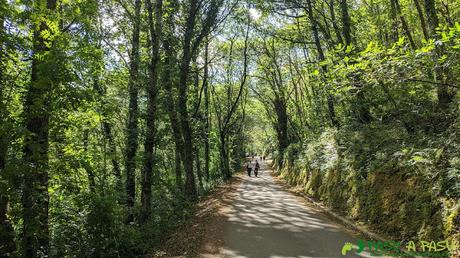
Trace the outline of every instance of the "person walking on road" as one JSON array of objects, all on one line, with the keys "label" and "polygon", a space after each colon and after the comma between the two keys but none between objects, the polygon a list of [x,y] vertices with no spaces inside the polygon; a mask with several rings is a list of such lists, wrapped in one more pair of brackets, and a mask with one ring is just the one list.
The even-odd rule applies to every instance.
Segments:
[{"label": "person walking on road", "polygon": [[256,161],[254,173],[257,178],[258,176],[258,171],[260,167],[260,165],[256,159]]},{"label": "person walking on road", "polygon": [[251,177],[252,167],[251,162],[248,162],[246,167],[248,176]]}]

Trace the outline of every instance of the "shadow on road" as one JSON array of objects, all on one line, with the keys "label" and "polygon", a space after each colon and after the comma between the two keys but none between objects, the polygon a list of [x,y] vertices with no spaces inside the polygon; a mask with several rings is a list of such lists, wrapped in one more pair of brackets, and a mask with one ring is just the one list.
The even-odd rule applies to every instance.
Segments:
[{"label": "shadow on road", "polygon": [[266,257],[371,257],[367,254],[354,254],[350,252],[345,256],[341,254],[342,246],[347,242],[356,243],[356,239],[350,234],[319,214],[314,210],[309,208],[290,193],[283,190],[281,186],[275,183],[266,164],[263,164],[258,178],[249,176],[240,186],[237,192],[231,197],[223,199],[224,205],[224,245],[219,252],[225,257],[247,257],[251,258]]}]

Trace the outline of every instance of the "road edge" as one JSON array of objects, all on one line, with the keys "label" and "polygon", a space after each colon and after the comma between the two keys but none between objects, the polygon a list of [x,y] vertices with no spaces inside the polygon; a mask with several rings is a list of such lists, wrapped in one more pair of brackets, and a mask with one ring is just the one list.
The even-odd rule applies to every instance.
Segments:
[{"label": "road edge", "polygon": [[[217,186],[207,195],[203,197],[194,206],[194,211],[192,216],[186,222],[165,238],[159,249],[144,257],[156,257],[154,258],[167,257],[181,258],[188,257],[200,257],[204,247],[210,241],[219,240],[209,236],[215,236],[221,233],[219,228],[213,231],[212,229],[216,229],[216,223],[221,215],[220,211],[222,204],[222,198],[231,195],[239,186],[243,180],[243,172],[241,171],[234,174],[230,180],[223,182]],[[218,247],[218,243],[210,243]]]}]

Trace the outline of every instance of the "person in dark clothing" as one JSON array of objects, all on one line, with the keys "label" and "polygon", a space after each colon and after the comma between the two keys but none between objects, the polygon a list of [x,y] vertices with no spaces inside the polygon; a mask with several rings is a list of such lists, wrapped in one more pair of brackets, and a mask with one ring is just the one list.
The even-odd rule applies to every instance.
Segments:
[{"label": "person in dark clothing", "polygon": [[260,163],[259,165],[258,161],[256,161],[254,173],[257,178],[258,174],[258,171],[260,167]]},{"label": "person in dark clothing", "polygon": [[250,162],[249,161],[246,167],[248,176],[251,177],[252,167]]}]

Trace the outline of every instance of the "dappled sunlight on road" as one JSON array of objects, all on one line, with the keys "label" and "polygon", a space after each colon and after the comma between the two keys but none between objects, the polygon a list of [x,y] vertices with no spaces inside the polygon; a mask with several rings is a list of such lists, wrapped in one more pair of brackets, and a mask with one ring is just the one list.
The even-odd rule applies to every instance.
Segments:
[{"label": "dappled sunlight on road", "polygon": [[226,218],[224,236],[224,245],[219,252],[225,257],[246,257],[250,258],[267,257],[371,257],[367,254],[353,254],[351,250],[346,256],[342,256],[341,251],[343,245],[347,242],[356,243],[356,239],[351,235],[300,201],[297,197],[286,191],[279,185],[275,183],[266,164],[262,164],[261,171],[258,178],[254,177],[247,177],[238,190],[231,198],[224,199],[224,214]]}]

